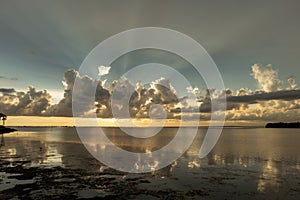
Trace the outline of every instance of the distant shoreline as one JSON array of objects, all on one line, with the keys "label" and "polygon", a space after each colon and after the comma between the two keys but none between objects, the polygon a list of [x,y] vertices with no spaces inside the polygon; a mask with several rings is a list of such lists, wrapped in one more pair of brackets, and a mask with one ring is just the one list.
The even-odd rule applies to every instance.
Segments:
[{"label": "distant shoreline", "polygon": [[285,123],[281,122],[276,122],[278,123],[267,123],[265,127],[266,128],[300,128],[300,122]]}]

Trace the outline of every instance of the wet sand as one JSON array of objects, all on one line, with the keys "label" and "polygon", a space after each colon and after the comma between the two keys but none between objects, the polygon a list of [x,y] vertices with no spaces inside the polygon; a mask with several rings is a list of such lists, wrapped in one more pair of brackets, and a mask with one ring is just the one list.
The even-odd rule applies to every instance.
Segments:
[{"label": "wet sand", "polygon": [[[80,141],[74,128],[32,128],[21,128],[19,132],[5,135],[5,146],[1,147],[0,156],[0,199],[85,199],[90,198],[107,199],[238,199],[300,199],[300,151],[297,144],[300,138],[300,130],[254,129],[225,129],[218,143],[212,152],[205,158],[201,160],[197,157],[205,129],[200,129],[195,141],[188,151],[179,159],[170,165],[160,170],[151,173],[141,174],[124,173],[109,168],[102,164],[90,155]],[[119,145],[136,152],[141,143],[131,142],[131,146],[126,142]],[[163,137],[160,141],[168,141],[173,134],[174,130],[165,128]],[[114,133],[111,139],[119,138],[117,130],[108,129],[107,132]],[[155,144],[155,146],[160,146],[164,143]]]}]

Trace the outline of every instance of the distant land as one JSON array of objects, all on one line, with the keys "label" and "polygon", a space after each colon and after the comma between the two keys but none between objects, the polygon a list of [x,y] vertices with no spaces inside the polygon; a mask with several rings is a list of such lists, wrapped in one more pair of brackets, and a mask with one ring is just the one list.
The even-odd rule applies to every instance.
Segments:
[{"label": "distant land", "polygon": [[287,123],[279,122],[277,123],[270,123],[266,124],[265,128],[300,128],[300,122]]},{"label": "distant land", "polygon": [[16,129],[10,128],[0,125],[0,134],[3,134],[18,131]]}]

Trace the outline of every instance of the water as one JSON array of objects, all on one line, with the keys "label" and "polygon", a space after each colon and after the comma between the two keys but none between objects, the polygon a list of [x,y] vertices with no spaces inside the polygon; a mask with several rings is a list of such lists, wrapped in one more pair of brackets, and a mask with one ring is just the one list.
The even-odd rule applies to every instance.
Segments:
[{"label": "water", "polygon": [[[253,128],[225,128],[217,144],[211,153],[204,159],[198,159],[199,149],[207,129],[201,128],[198,133],[191,147],[177,160],[170,165],[160,170],[145,174],[133,174],[121,173],[111,169],[101,163],[92,156],[82,144],[74,128],[61,127],[53,128],[29,128],[19,128],[19,132],[4,135],[5,146],[1,147],[0,192],[5,197],[28,195],[32,198],[41,194],[46,195],[40,190],[47,191],[43,186],[38,186],[39,179],[45,179],[47,169],[55,178],[51,179],[50,174],[47,180],[55,183],[48,197],[52,198],[54,194],[63,196],[65,192],[61,191],[59,186],[78,198],[101,197],[108,195],[121,199],[124,195],[129,198],[136,199],[174,198],[195,199],[202,197],[209,199],[241,198],[246,199],[258,198],[289,199],[300,199],[300,151],[299,147],[300,135],[300,129],[275,129]],[[177,132],[177,128],[165,128],[158,135],[148,139],[134,139],[128,137],[117,128],[106,128],[105,133],[115,145],[132,152],[145,152],[159,149],[170,142]],[[11,175],[17,172],[24,175],[26,170],[33,170],[40,172],[29,179],[18,179],[18,175]],[[25,192],[8,195],[8,190],[19,186],[26,188]],[[110,190],[100,189],[92,182],[105,179],[106,183],[101,184]],[[104,144],[100,151],[110,151],[108,147]],[[114,186],[114,184],[123,190],[120,194]],[[97,174],[95,180],[91,178],[91,174]],[[16,166],[21,166],[21,170],[15,171]],[[184,130],[189,135],[189,127]],[[88,145],[93,145],[92,139]],[[68,187],[71,183],[73,189]],[[58,171],[62,175],[56,175]]]}]

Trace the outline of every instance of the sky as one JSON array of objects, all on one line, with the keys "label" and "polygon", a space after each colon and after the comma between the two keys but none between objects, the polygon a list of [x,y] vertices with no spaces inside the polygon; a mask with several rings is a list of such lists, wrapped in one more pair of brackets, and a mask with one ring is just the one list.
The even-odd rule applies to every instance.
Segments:
[{"label": "sky", "polygon": [[[111,1],[32,1],[0,0],[0,86],[2,93],[2,104],[0,108],[13,115],[41,115],[51,111],[51,116],[66,112],[65,108],[60,111],[56,111],[69,103],[68,93],[63,94],[66,87],[61,83],[66,77],[65,72],[76,74],[83,60],[96,45],[112,35],[129,29],[141,27],[162,27],[172,29],[183,33],[193,38],[205,48],[216,64],[223,78],[225,86],[234,96],[241,92],[240,88],[246,88],[243,94],[253,96],[257,90],[263,93],[270,93],[267,97],[255,96],[247,100],[239,98],[230,97],[228,115],[230,119],[252,120],[262,118],[266,120],[279,120],[272,110],[263,110],[268,106],[286,113],[284,120],[292,120],[298,112],[299,103],[297,99],[298,93],[293,94],[287,93],[283,102],[280,90],[297,90],[296,82],[300,82],[298,61],[300,49],[299,2],[295,0],[283,1],[274,0],[270,1],[219,1],[215,0],[205,1],[161,1],[155,0]],[[157,52],[137,52],[125,56],[112,63],[110,73],[105,76],[108,85],[129,69],[136,63],[144,63],[155,57],[156,61],[164,62],[178,69],[184,70],[194,87],[202,90],[206,88],[198,78],[193,76],[193,72],[187,63],[179,62],[167,62],[173,55]],[[25,100],[31,101],[35,98],[39,100],[31,105],[17,112],[16,105],[12,110],[7,109],[8,105]],[[30,95],[22,100],[16,93],[23,90],[23,96],[29,91]],[[52,108],[48,111],[48,94],[52,95]],[[7,101],[7,95],[12,96],[12,92],[15,99]],[[171,109],[177,109],[174,102]],[[293,107],[288,112],[285,107]],[[60,98],[66,99],[60,104]],[[5,90],[13,88],[14,92]],[[37,92],[44,89],[48,92]],[[39,109],[33,109],[38,104]],[[71,73],[68,69],[75,69]],[[33,86],[28,91],[28,86]],[[47,111],[43,109],[46,105]]]}]

